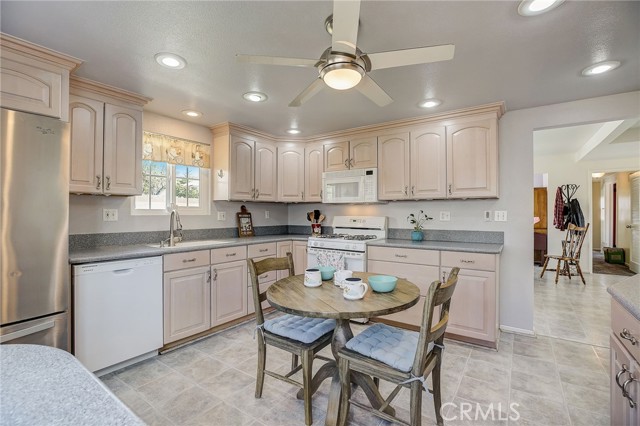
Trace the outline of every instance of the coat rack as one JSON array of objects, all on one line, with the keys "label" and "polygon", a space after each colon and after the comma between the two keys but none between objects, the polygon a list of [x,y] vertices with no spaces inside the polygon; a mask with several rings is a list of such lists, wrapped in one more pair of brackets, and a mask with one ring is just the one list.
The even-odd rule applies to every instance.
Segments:
[{"label": "coat rack", "polygon": [[577,191],[579,189],[580,185],[574,184],[566,184],[561,186],[561,189],[564,203],[569,203],[573,198],[573,197]]}]

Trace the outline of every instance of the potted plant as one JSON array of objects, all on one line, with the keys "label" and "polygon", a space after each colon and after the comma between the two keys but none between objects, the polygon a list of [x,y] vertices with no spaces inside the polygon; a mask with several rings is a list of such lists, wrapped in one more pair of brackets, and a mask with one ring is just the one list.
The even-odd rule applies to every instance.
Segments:
[{"label": "potted plant", "polygon": [[429,220],[432,220],[433,218],[428,216],[423,210],[420,210],[416,216],[412,212],[407,218],[408,222],[413,225],[413,230],[411,234],[411,239],[414,241],[423,241],[423,232],[422,232],[424,224]]}]

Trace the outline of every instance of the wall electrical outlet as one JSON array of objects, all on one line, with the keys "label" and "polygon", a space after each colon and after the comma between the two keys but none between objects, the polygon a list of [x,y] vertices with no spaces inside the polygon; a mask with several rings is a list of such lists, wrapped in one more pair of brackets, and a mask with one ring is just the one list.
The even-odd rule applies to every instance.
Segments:
[{"label": "wall electrical outlet", "polygon": [[484,211],[484,219],[485,221],[489,221],[493,220],[491,218],[491,211]]},{"label": "wall electrical outlet", "polygon": [[440,221],[450,221],[451,217],[450,216],[450,212],[448,211],[441,211],[440,214]]},{"label": "wall electrical outlet", "polygon": [[507,211],[494,211],[494,221],[506,222],[507,220]]},{"label": "wall electrical outlet", "polygon": [[226,213],[224,211],[221,211],[217,212],[217,219],[218,221],[222,221],[226,220]]},{"label": "wall electrical outlet", "polygon": [[270,212],[269,210],[265,210],[265,219],[269,219],[270,217]]},{"label": "wall electrical outlet", "polygon": [[117,221],[118,219],[118,210],[116,209],[103,209],[103,221]]}]

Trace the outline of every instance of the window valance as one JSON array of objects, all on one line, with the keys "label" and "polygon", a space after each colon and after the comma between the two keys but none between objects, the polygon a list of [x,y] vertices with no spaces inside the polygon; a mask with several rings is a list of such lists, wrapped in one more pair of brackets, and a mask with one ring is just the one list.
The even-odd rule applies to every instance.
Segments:
[{"label": "window valance", "polygon": [[165,162],[172,164],[194,166],[202,168],[210,168],[210,145],[166,135],[144,131],[143,134],[143,159],[152,161]]}]

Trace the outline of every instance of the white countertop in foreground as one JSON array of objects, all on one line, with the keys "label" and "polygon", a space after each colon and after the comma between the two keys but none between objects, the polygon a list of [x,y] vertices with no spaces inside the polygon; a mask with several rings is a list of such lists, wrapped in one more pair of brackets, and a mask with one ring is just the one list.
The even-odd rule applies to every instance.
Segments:
[{"label": "white countertop in foreground", "polygon": [[2,417],[0,423],[10,425],[54,425],[93,426],[104,425],[141,426],[145,424],[118,399],[91,373],[72,355],[60,349],[38,345],[1,345],[0,350],[0,412]]},{"label": "white countertop in foreground", "polygon": [[607,290],[615,300],[621,304],[626,309],[637,319],[640,320],[640,274],[635,275],[627,278],[616,284],[611,285]]}]

